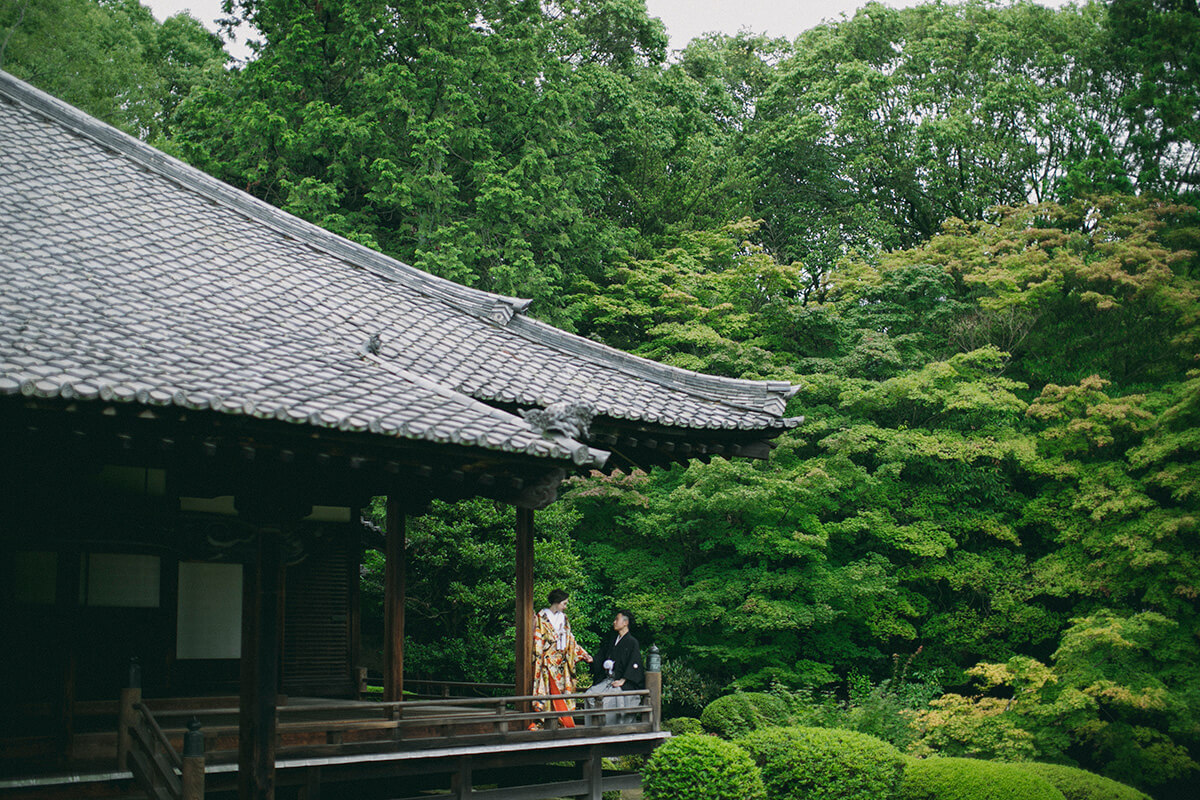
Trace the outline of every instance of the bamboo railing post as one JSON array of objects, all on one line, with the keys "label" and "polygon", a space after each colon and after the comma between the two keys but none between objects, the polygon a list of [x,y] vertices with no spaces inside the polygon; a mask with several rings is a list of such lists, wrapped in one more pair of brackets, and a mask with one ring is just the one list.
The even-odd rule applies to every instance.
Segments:
[{"label": "bamboo railing post", "polygon": [[138,657],[131,658],[126,686],[121,689],[118,714],[118,724],[117,769],[123,771],[128,768],[128,755],[131,744],[130,728],[135,724],[137,712],[135,706],[141,702],[141,669]]},{"label": "bamboo railing post", "polygon": [[203,800],[205,779],[205,764],[204,737],[200,731],[201,723],[197,717],[193,716],[187,725],[188,729],[184,736],[182,764],[182,800]]}]

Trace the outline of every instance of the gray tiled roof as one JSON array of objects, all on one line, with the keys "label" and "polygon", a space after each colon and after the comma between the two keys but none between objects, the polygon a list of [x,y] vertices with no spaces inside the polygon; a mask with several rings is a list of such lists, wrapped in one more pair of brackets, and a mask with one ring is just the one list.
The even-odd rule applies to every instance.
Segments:
[{"label": "gray tiled roof", "polygon": [[[508,451],[599,465],[606,455],[563,437],[544,439],[521,418],[486,404],[545,405],[564,399],[591,401],[601,415],[688,428],[777,431],[796,423],[781,416],[791,389],[787,384],[721,379],[659,365],[557,330],[524,316],[528,301],[482,292],[439,279],[285,214],[104,125],[0,71],[0,393],[171,405]],[[377,354],[365,348],[372,334],[381,337]]]}]

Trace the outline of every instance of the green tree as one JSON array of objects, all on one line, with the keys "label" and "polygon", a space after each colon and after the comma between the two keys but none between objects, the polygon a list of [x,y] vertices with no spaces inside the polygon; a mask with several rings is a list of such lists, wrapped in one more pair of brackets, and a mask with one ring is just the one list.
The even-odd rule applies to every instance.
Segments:
[{"label": "green tree", "polygon": [[[436,501],[426,514],[408,519],[406,534],[405,668],[409,677],[491,682],[512,682],[514,671],[515,512],[512,507],[478,499],[449,504]],[[599,607],[569,533],[576,521],[575,513],[558,504],[537,514],[534,550],[535,599],[544,599],[552,588],[564,588],[572,594],[571,619],[578,641],[589,650],[598,645],[606,610]],[[376,640],[382,629],[382,612],[384,559],[378,551],[370,550],[364,556],[363,593],[363,629],[369,641]],[[376,498],[374,512],[381,520],[383,498]]]},{"label": "green tree", "polygon": [[[640,225],[654,226],[660,211],[681,205],[660,201],[657,186],[669,172],[688,177],[708,153],[703,144],[706,116],[688,109],[690,90],[660,71],[666,35],[638,0],[587,0],[554,4],[445,0],[433,3],[248,1],[232,3],[229,12],[255,26],[264,35],[257,58],[210,91],[194,94],[180,109],[183,127],[173,139],[177,152],[195,164],[291,212],[440,275],[499,292],[536,298],[537,313],[569,324],[563,289],[584,276],[598,277],[632,242]],[[684,177],[675,192],[693,191],[697,180]]]},{"label": "green tree", "polygon": [[144,139],[155,139],[166,131],[172,111],[189,89],[221,66],[227,57],[219,40],[191,17],[181,13],[158,25],[148,9],[135,0],[5,0],[0,6],[0,67],[99,118]]},{"label": "green tree", "polygon": [[1116,105],[1130,119],[1129,140],[1130,165],[1139,185],[1169,195],[1186,194],[1193,199],[1198,191],[1197,171],[1200,148],[1200,120],[1195,109],[1200,108],[1200,55],[1194,45],[1200,34],[1200,10],[1194,0],[1110,0],[1107,19],[1113,63],[1122,66],[1121,80],[1113,85],[1119,93]]},{"label": "green tree", "polygon": [[[775,83],[762,93],[747,139],[757,191],[753,215],[763,217],[762,241],[784,261],[801,260],[813,273],[812,287],[845,256],[914,245],[935,234],[945,219],[979,220],[992,206],[1123,191],[1180,192],[1189,186],[1184,176],[1195,157],[1194,116],[1185,112],[1196,73],[1171,56],[1190,38],[1173,30],[1170,41],[1131,60],[1113,39],[1123,35],[1133,48],[1142,28],[1111,21],[1105,6],[1095,3],[1052,10],[1025,1],[1006,5],[979,1],[956,4],[930,3],[898,11],[870,2],[851,18],[818,26],[797,38],[793,55],[779,66]],[[1173,120],[1168,126],[1149,99],[1161,92],[1172,97]],[[1191,15],[1153,15],[1152,29],[1178,19],[1192,25]],[[1143,101],[1112,102],[1111,91],[1136,91]],[[1167,181],[1156,177],[1155,164],[1177,177]],[[1139,77],[1129,75],[1130,63],[1147,65]]]}]

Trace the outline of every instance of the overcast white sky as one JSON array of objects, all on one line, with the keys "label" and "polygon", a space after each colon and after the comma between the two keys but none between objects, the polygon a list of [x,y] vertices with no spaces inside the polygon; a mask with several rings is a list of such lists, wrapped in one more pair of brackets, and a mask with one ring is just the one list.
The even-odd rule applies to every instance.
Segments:
[{"label": "overcast white sky", "polygon": [[[646,0],[649,13],[662,19],[670,36],[672,49],[681,48],[697,35],[712,31],[734,34],[744,28],[756,32],[791,38],[827,19],[833,19],[844,13],[850,15],[868,0]],[[214,20],[221,15],[221,0],[142,0],[160,20],[180,11],[187,11],[215,31]],[[885,5],[897,7],[916,5],[919,0],[884,0]],[[1041,4],[1055,7],[1064,4],[1065,0],[1040,0]],[[229,49],[235,56],[244,57],[245,51],[236,45],[230,45]]]}]

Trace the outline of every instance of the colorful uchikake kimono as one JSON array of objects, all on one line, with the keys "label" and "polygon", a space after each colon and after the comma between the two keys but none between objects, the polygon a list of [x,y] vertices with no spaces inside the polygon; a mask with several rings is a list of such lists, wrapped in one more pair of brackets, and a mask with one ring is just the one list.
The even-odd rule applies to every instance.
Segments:
[{"label": "colorful uchikake kimono", "polygon": [[[587,657],[587,652],[576,642],[564,613],[554,614],[547,607],[536,615],[533,636],[534,695],[569,694],[575,692],[575,663],[577,659]],[[575,701],[571,699],[554,699],[552,705],[555,711],[569,712],[575,709]],[[563,727],[574,728],[575,724],[570,714],[560,715],[559,724]],[[534,711],[545,711],[545,702],[533,701]]]}]

